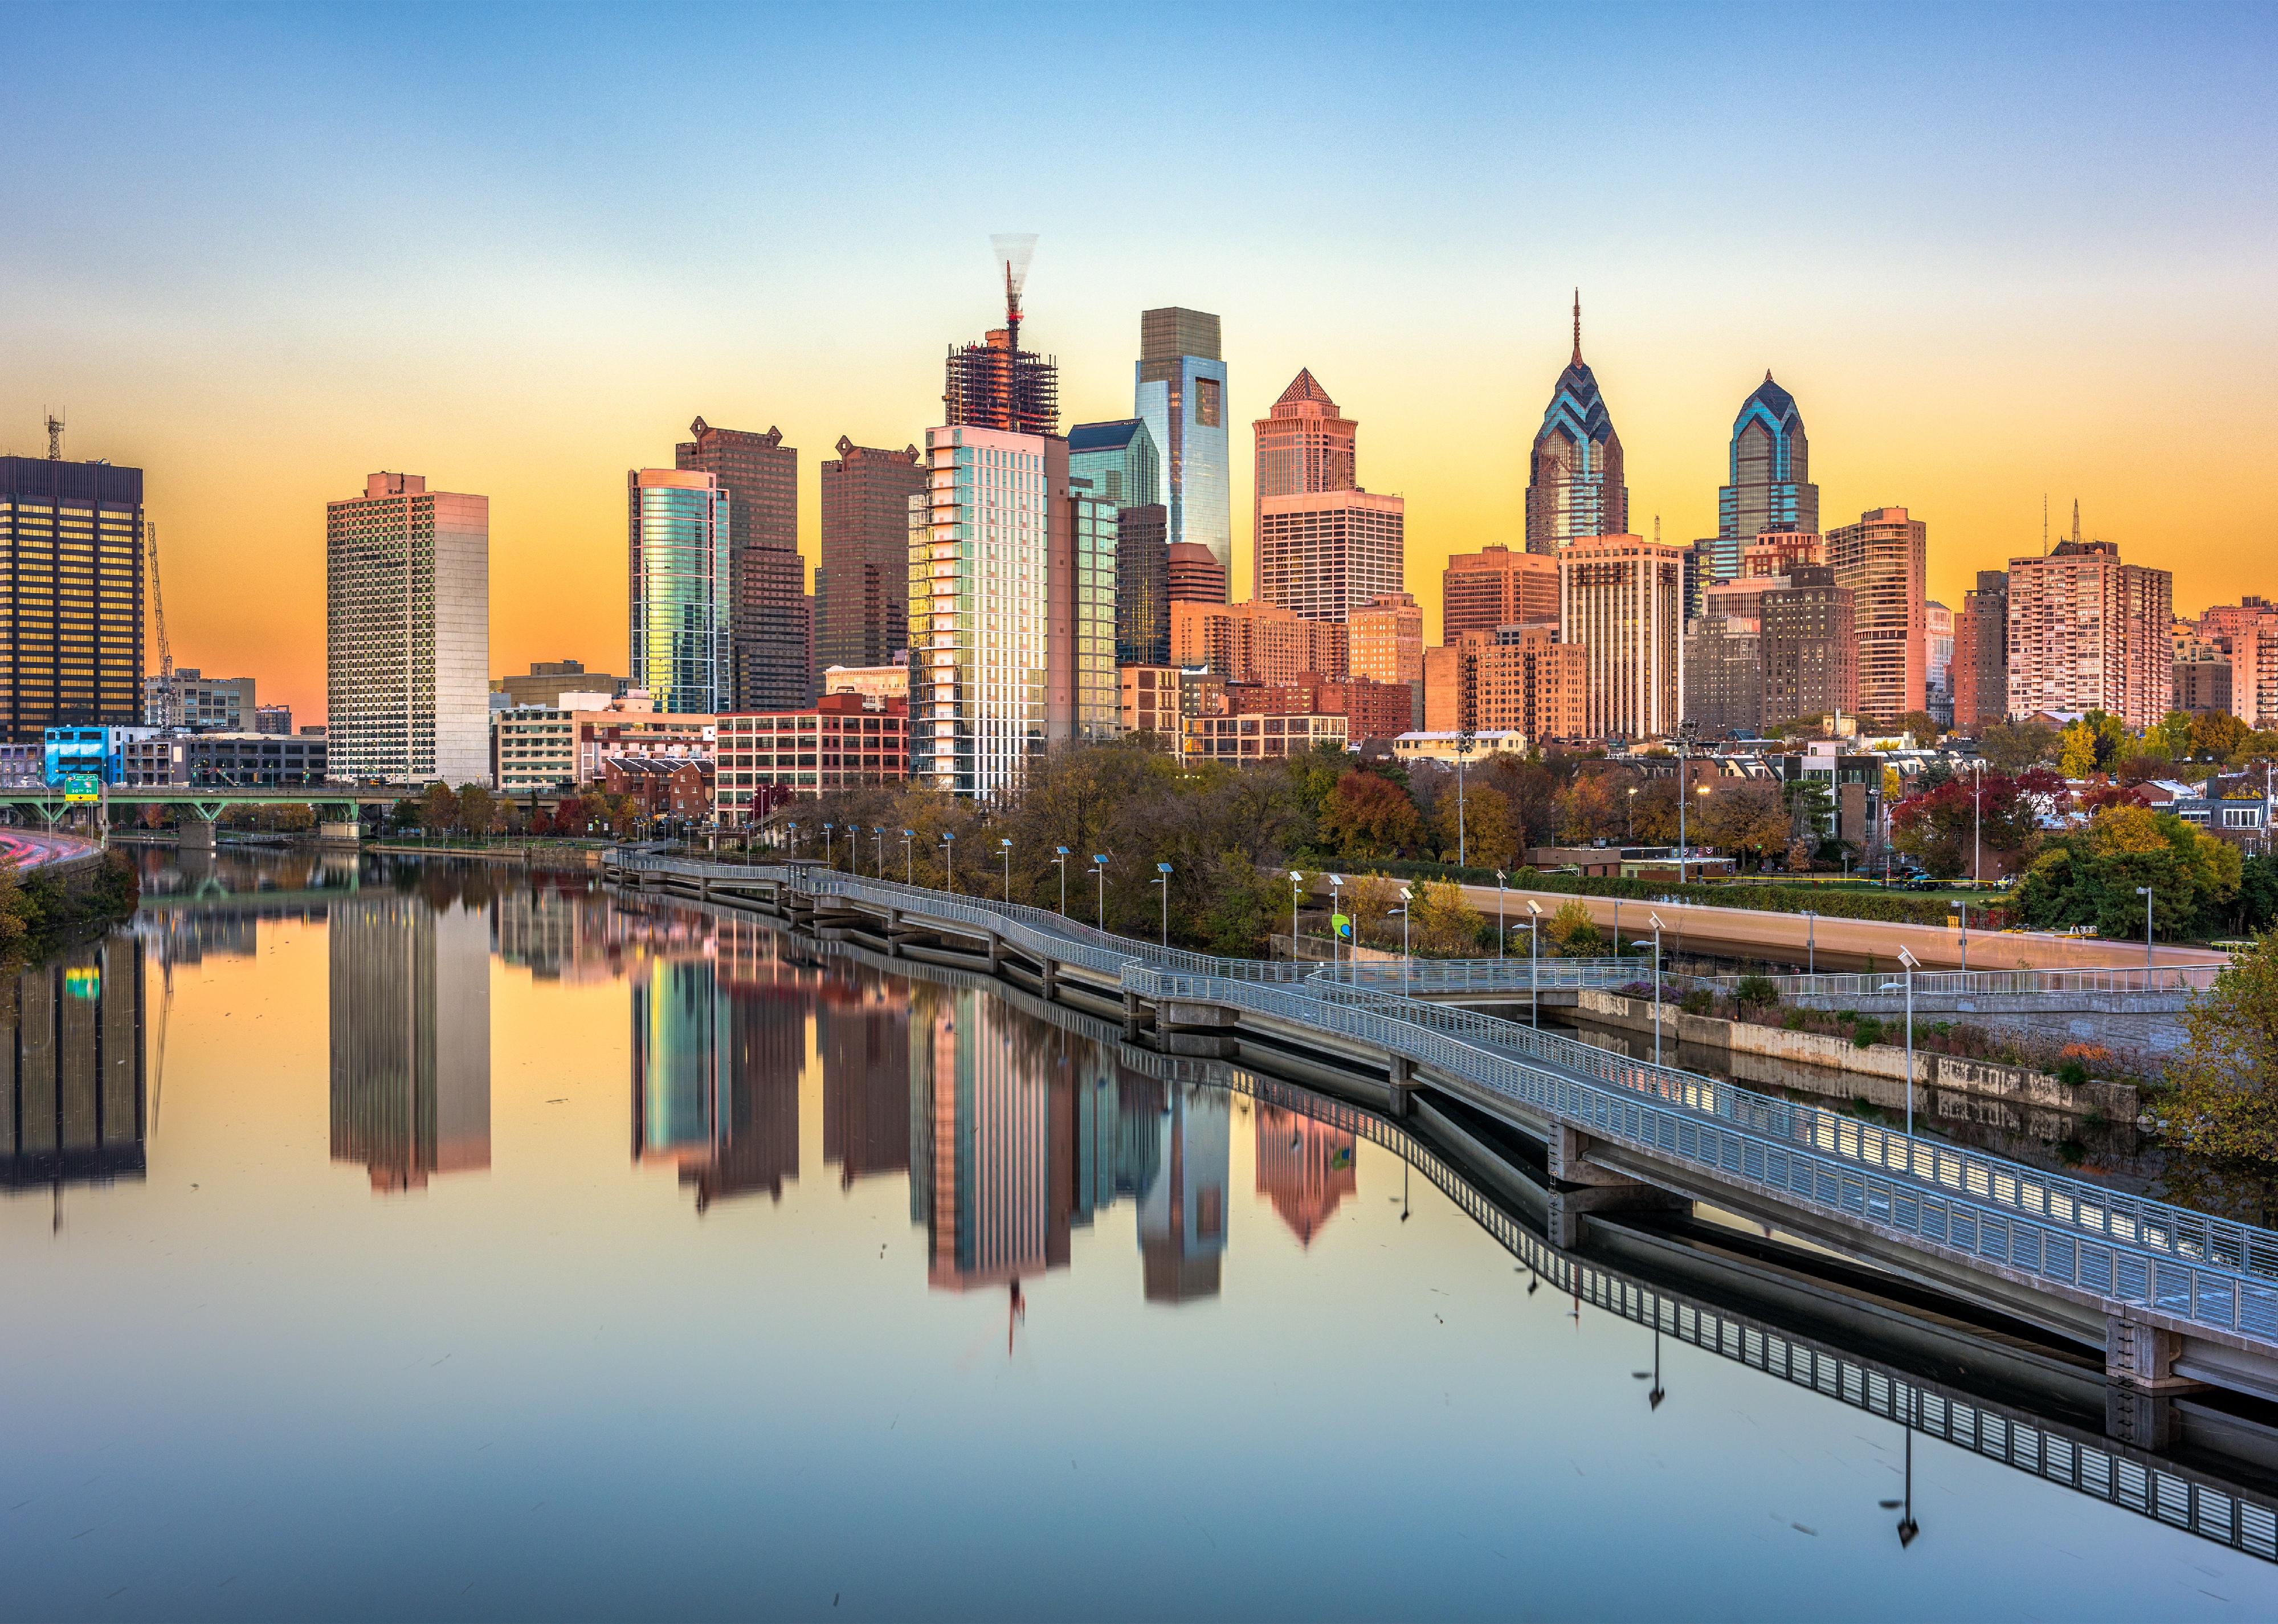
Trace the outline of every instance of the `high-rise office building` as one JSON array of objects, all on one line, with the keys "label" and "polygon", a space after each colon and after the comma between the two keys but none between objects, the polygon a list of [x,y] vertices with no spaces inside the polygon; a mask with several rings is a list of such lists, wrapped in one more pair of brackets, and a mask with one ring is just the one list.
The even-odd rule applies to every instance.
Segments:
[{"label": "high-rise office building", "polygon": [[1860,716],[1884,724],[1927,709],[1926,599],[1926,525],[1900,507],[1864,511],[1857,524],[1833,528],[1825,534],[1827,558],[1838,584],[1852,591],[1858,663],[1856,704]]},{"label": "high-rise office building", "polygon": [[1403,592],[1380,594],[1350,611],[1347,617],[1349,675],[1383,684],[1415,684],[1423,681],[1423,612],[1411,595]]},{"label": "high-rise office building", "polygon": [[1808,435],[1793,397],[1774,381],[1768,369],[1762,384],[1744,401],[1733,424],[1728,455],[1728,480],[1719,492],[1719,529],[1707,565],[1710,579],[1729,580],[1742,573],[1742,549],[1762,532],[1780,529],[1816,534],[1820,526],[1818,486],[1809,481]]},{"label": "high-rise office building", "polygon": [[[1763,587],[1785,581],[1764,582],[1712,582],[1703,594],[1701,611],[1687,621],[1684,651],[1685,718],[1709,737],[1754,736],[1764,721],[1761,597]],[[1731,592],[1733,586],[1746,586],[1744,593]]]},{"label": "high-rise office building", "polygon": [[708,471],[648,469],[628,473],[630,683],[649,692],[659,712],[708,715],[743,708],[732,702],[731,625],[729,600],[730,540],[734,499]]},{"label": "high-rise office building", "polygon": [[1309,620],[1277,607],[1252,600],[1230,605],[1175,600],[1172,606],[1172,660],[1181,668],[1204,668],[1234,683],[1288,685],[1307,672],[1333,678],[1348,675],[1348,627],[1342,623]]},{"label": "high-rise office building", "polygon": [[327,504],[327,681],[328,771],[340,780],[412,784],[487,782],[489,773],[487,498],[429,491],[422,476],[383,472],[369,475],[364,495]]},{"label": "high-rise office building", "polygon": [[931,481],[924,510],[913,504],[909,558],[912,777],[929,786],[967,796],[990,796],[1017,782],[1030,758],[1063,739],[1111,737],[1118,725],[1115,654],[1116,520],[1112,509],[1070,485],[1066,440],[962,425],[946,425],[928,431],[926,448]]},{"label": "high-rise office building", "polygon": [[1068,433],[1070,477],[1089,479],[1092,496],[1112,509],[1161,504],[1161,459],[1151,432],[1143,419],[1134,418],[1074,425]]},{"label": "high-rise office building", "polygon": [[[1167,535],[1167,508],[1158,502],[1122,508],[1117,515],[1116,585],[1116,640],[1118,664],[1161,664],[1168,663],[1173,586]],[[1189,545],[1212,571],[1217,564],[1207,549]],[[1222,573],[1210,601],[1223,601]]]},{"label": "high-rise office building", "polygon": [[1956,622],[1953,668],[1954,726],[1970,732],[2006,718],[2007,701],[2007,574],[2003,571],[1977,571],[1976,590],[1965,593],[1963,609]]},{"label": "high-rise office building", "polygon": [[[2044,711],[2103,709],[2135,731],[2152,726],[2171,709],[2173,690],[2172,576],[2166,571],[2121,563],[2116,543],[2068,539],[2044,557],[2020,557],[2010,560],[2007,618],[2009,715],[2023,716]],[[2236,706],[2238,680],[2234,668],[2233,699]]]},{"label": "high-rise office building", "polygon": [[1854,593],[1838,583],[1834,570],[1825,565],[1799,564],[1762,594],[1762,721],[1767,725],[1857,711],[1859,660],[1855,635]]},{"label": "high-rise office building", "polygon": [[5,609],[0,630],[0,739],[36,743],[49,726],[60,724],[132,725],[142,722],[145,529],[142,470],[96,462],[65,461],[57,457],[0,457],[0,579],[4,579]]},{"label": "high-rise office building", "polygon": [[1622,448],[1594,374],[1582,359],[1579,343],[1580,314],[1578,291],[1574,311],[1573,350],[1569,364],[1559,376],[1531,449],[1529,482],[1525,501],[1526,549],[1534,554],[1556,554],[1576,538],[1622,534],[1628,527],[1627,492]]},{"label": "high-rise office building", "polygon": [[1933,600],[1924,605],[1925,672],[1926,708],[1935,721],[1945,727],[1954,725],[1955,713],[1953,673],[1955,642],[1955,626],[1953,610]]},{"label": "high-rise office building", "polygon": [[330,1023],[330,1148],[333,1161],[363,1164],[374,1191],[400,1191],[424,1186],[432,1175],[490,1166],[489,920],[486,911],[432,907],[422,898],[367,892],[331,908],[328,934]]},{"label": "high-rise office building", "polygon": [[1350,489],[1357,485],[1357,423],[1343,415],[1308,369],[1302,369],[1271,407],[1268,417],[1253,421],[1255,446],[1254,496],[1260,505],[1266,497]]},{"label": "high-rise office building", "polygon": [[1185,542],[1171,544],[1166,550],[1169,601],[1174,603],[1182,601],[1225,604],[1230,601],[1227,567],[1211,549],[1199,542]]},{"label": "high-rise office building", "polygon": [[798,452],[784,445],[779,427],[759,433],[714,428],[699,417],[690,425],[693,439],[676,446],[677,469],[709,473],[730,499],[725,577],[732,653],[719,709],[777,709],[803,705],[812,695],[813,611],[798,545]]},{"label": "high-rise office building", "polygon": [[914,445],[898,451],[858,446],[843,435],[835,447],[838,456],[821,463],[821,562],[815,572],[815,664],[820,671],[834,666],[858,668],[886,665],[907,645],[908,499],[926,489],[927,475]]},{"label": "high-rise office building", "polygon": [[1557,625],[1559,594],[1557,565],[1554,557],[1491,545],[1474,554],[1451,555],[1442,575],[1443,644],[1453,644],[1464,632],[1476,631],[1490,634],[1505,625]]},{"label": "high-rise office building", "polygon": [[1147,423],[1163,463],[1169,542],[1204,545],[1231,578],[1231,471],[1225,366],[1219,316],[1178,307],[1167,307],[1142,312],[1140,357],[1135,365],[1135,414]]},{"label": "high-rise office building", "polygon": [[1257,597],[1310,619],[1343,621],[1351,610],[1382,594],[1404,590],[1404,498],[1350,489],[1264,498],[1257,515]]},{"label": "high-rise office building", "polygon": [[1666,736],[1678,724],[1683,688],[1683,547],[1627,534],[1575,537],[1559,553],[1562,639],[1583,646],[1587,654],[1586,725],[1589,736],[1602,739],[1648,739]]},{"label": "high-rise office building", "polygon": [[1023,313],[1021,299],[1036,239],[1028,234],[992,237],[1005,304],[1006,326],[986,332],[983,343],[949,347],[945,372],[943,420],[946,425],[982,427],[1006,433],[1051,437],[1058,435],[1057,360],[1021,349],[1020,329]]}]

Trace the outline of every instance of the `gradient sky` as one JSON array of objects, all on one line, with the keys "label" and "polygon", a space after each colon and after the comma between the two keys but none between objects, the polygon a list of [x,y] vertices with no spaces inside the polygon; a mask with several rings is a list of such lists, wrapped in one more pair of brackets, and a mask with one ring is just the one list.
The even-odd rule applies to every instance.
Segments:
[{"label": "gradient sky", "polygon": [[1677,540],[1711,532],[1732,413],[1769,365],[1804,410],[1826,524],[1890,502],[1928,520],[1932,594],[1956,608],[1973,571],[2039,548],[2042,503],[2175,575],[2179,609],[2278,588],[2273,106],[2278,11],[2244,8],[1568,10],[1092,7],[1020,12],[552,7],[42,9],[11,14],[15,73],[1,103],[0,450],[40,452],[43,409],[68,412],[68,454],[142,465],[161,540],[174,657],[319,713],[325,678],[323,507],[384,467],[491,498],[493,670],[562,655],[624,671],[624,470],[665,463],[688,420],[784,431],[801,452],[801,532],[816,555],[816,464],[837,437],[901,446],[937,419],[943,350],[991,322],[990,231],[1039,231],[1025,333],[1059,358],[1067,421],[1129,415],[1139,310],[1177,303],[1223,314],[1235,438],[1237,593],[1248,590],[1249,423],[1306,365],[1359,424],[1361,482],[1408,497],[1409,577],[1436,639],[1441,560],[1519,534],[1527,444],[1566,352],[1570,289],[1582,286],[1586,345],[1627,451],[1634,525]]}]

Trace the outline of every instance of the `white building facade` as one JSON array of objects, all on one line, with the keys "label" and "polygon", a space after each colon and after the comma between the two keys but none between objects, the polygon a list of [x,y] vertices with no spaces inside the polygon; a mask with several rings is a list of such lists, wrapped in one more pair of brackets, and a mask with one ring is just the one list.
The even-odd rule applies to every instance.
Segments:
[{"label": "white building facade", "polygon": [[487,498],[429,491],[422,476],[382,472],[369,476],[364,495],[327,504],[327,720],[330,771],[336,779],[407,784],[483,782],[489,778]]},{"label": "white building facade", "polygon": [[1587,651],[1585,717],[1587,736],[1599,739],[1661,738],[1674,732],[1680,718],[1683,672],[1684,546],[1628,534],[1576,537],[1559,554],[1561,642],[1580,643]]}]

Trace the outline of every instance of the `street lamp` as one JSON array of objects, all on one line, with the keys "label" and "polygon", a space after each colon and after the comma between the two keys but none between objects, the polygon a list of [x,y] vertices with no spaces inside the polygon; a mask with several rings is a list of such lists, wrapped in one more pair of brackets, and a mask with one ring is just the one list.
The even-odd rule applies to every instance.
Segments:
[{"label": "street lamp", "polygon": [[913,889],[913,831],[905,827],[900,832],[905,844],[906,854],[906,884]]},{"label": "street lamp", "polygon": [[1105,933],[1105,877],[1108,860],[1105,854],[1095,854],[1093,857],[1094,867],[1089,872],[1098,876],[1098,929]]},{"label": "street lamp", "polygon": [[1807,964],[1807,975],[1816,976],[1816,911],[1808,909],[1803,912],[1808,923]]},{"label": "street lamp", "polygon": [[2139,886],[2135,888],[2136,893],[2144,898],[2145,921],[2146,970],[2153,968],[2153,952],[2152,942],[2153,917],[2152,908],[2153,888],[2149,886]]},{"label": "street lamp", "polygon": [[[1905,972],[1903,986],[1898,982],[1885,983],[1877,990],[1881,992],[1903,991],[1905,994],[1906,1058],[1904,1082],[1906,1095],[1906,1132],[1910,1142],[1914,1133],[1914,1054],[1912,1014],[1912,986],[1914,972],[1919,968],[1919,962],[1907,948],[1901,946],[1899,954],[1900,962]],[[1913,1152],[1910,1143],[1907,1153],[1909,1175],[1913,1169]]]},{"label": "street lamp", "polygon": [[1288,876],[1292,887],[1292,931],[1291,954],[1293,963],[1300,957],[1299,920],[1303,876],[1301,872],[1292,869]]},{"label": "street lamp", "polygon": [[1009,862],[1013,843],[1008,837],[1000,839],[999,844],[1004,865],[1004,900],[1006,906],[1010,903],[1009,872]]},{"label": "street lamp", "polygon": [[877,877],[883,879],[883,843],[886,831],[883,826],[874,826],[874,854],[875,861]]},{"label": "street lamp", "polygon": [[797,861],[799,854],[799,824],[795,821],[789,821],[788,826],[792,860]]},{"label": "street lamp", "polygon": [[1473,738],[1467,724],[1459,733],[1456,744],[1458,775],[1458,833],[1459,837],[1458,869],[1466,866],[1467,850],[1465,829],[1464,768],[1467,758],[1473,747]]},{"label": "street lamp", "polygon": [[944,867],[947,889],[950,894],[954,895],[953,843],[955,837],[954,831],[944,831],[941,837],[944,850]]},{"label": "street lamp", "polygon": [[1339,964],[1339,950],[1345,918],[1342,906],[1342,888],[1344,883],[1342,876],[1332,874],[1329,877],[1329,884],[1332,889],[1332,971],[1334,979]]},{"label": "street lamp", "polygon": [[1410,996],[1412,968],[1410,943],[1410,910],[1408,904],[1412,899],[1412,888],[1403,886],[1401,890],[1402,906],[1388,912],[1399,914],[1403,920],[1403,998]]},{"label": "street lamp", "polygon": [[1655,1065],[1661,1065],[1662,1046],[1662,978],[1661,935],[1665,927],[1656,912],[1649,913],[1649,924],[1655,933],[1650,943],[1640,939],[1632,945],[1641,950],[1649,948],[1654,957],[1654,1010]]},{"label": "street lamp", "polygon": [[836,825],[830,822],[825,822],[822,826],[826,835],[826,868],[835,867],[832,854],[832,832]]},{"label": "street lamp", "polygon": [[1627,798],[1625,812],[1625,845],[1634,845],[1634,805],[1638,790],[1634,785],[1627,789]]},{"label": "street lamp", "polygon": [[1539,1029],[1539,935],[1541,909],[1535,899],[1528,898],[1526,904],[1529,913],[1531,951],[1530,975],[1531,1023]]},{"label": "street lamp", "polygon": [[[1973,852],[1972,877],[1973,885],[1982,885],[1982,785],[1984,760],[1980,757],[1973,759],[1972,767],[1974,777],[1973,802]],[[1966,955],[1966,935],[1963,950]]]},{"label": "street lamp", "polygon": [[1498,868],[1495,873],[1498,892],[1498,960],[1504,958],[1505,913],[1504,902],[1505,871]]},{"label": "street lamp", "polygon": [[1159,862],[1156,864],[1158,877],[1150,884],[1159,885],[1162,888],[1162,946],[1167,950],[1167,910],[1170,879],[1173,869],[1171,863]]},{"label": "street lamp", "polygon": [[1060,911],[1064,918],[1066,915],[1066,863],[1071,849],[1063,845],[1055,847],[1056,854],[1052,861],[1059,870]]},{"label": "street lamp", "polygon": [[1692,719],[1680,722],[1678,732],[1678,745],[1680,765],[1678,801],[1679,804],[1679,835],[1678,854],[1678,882],[1680,889],[1686,882],[1686,839],[1685,823],[1687,801],[1690,798],[1689,756],[1697,725]]}]

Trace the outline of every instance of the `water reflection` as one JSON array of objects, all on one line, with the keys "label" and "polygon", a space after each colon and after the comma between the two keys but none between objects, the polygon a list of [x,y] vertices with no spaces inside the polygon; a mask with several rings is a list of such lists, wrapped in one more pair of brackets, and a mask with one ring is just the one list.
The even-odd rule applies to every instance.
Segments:
[{"label": "water reflection", "polygon": [[142,1177],[146,1169],[145,974],[143,957],[132,938],[122,935],[20,971],[5,990],[0,1044],[8,1063],[6,1107],[0,1126],[0,1186],[54,1186],[58,1202],[65,1184]]}]

